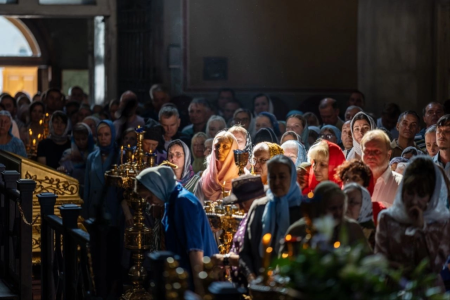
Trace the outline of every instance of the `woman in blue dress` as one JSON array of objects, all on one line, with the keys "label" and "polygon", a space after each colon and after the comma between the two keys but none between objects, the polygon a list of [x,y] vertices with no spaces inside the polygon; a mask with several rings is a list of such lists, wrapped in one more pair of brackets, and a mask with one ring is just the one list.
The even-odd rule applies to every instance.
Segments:
[{"label": "woman in blue dress", "polygon": [[218,253],[218,249],[215,241],[207,218],[200,201],[190,192],[183,188],[181,184],[177,183],[173,170],[170,167],[164,166],[145,169],[136,178],[136,191],[141,197],[146,199],[151,204],[157,206],[164,206],[164,216],[162,220],[165,236],[166,249],[176,254],[180,257],[180,265],[190,273],[196,292],[202,293],[201,283],[197,276],[193,276],[192,270],[200,271],[203,265],[202,260],[204,256],[211,256]]},{"label": "woman in blue dress", "polygon": [[24,157],[27,157],[26,149],[22,141],[12,135],[12,118],[9,112],[5,110],[1,110],[0,113],[0,150],[4,150]]}]

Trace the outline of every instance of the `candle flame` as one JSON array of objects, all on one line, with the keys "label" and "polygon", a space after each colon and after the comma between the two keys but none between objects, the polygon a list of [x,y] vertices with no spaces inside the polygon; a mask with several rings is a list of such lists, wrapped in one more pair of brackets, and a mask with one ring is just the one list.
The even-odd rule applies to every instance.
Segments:
[{"label": "candle flame", "polygon": [[33,147],[36,143],[36,139],[33,139]]},{"label": "candle flame", "polygon": [[46,113],[45,116],[48,117],[49,115],[50,114]]},{"label": "candle flame", "polygon": [[339,248],[340,246],[340,242],[338,241],[337,240],[334,244],[334,248]]},{"label": "candle flame", "polygon": [[128,144],[128,148],[131,148],[130,145],[131,144]]},{"label": "candle flame", "polygon": [[43,124],[43,120],[42,119],[39,121],[39,125],[42,125]]},{"label": "candle flame", "polygon": [[124,146],[123,148],[123,144],[121,147],[121,150],[123,150]]},{"label": "candle flame", "polygon": [[38,134],[38,139],[40,139],[41,138],[41,134]]},{"label": "candle flame", "polygon": [[263,244],[269,244],[269,243],[271,239],[271,235],[270,233],[266,233],[263,237]]},{"label": "candle flame", "polygon": [[223,184],[224,187],[226,185],[226,181],[224,181]]},{"label": "candle flame", "polygon": [[282,256],[282,258],[286,258],[290,256],[289,255],[288,253],[283,253]]},{"label": "candle flame", "polygon": [[286,242],[290,242],[292,239],[292,235],[288,234],[287,236],[286,234],[285,240]]},{"label": "candle flame", "polygon": [[272,247],[268,247],[266,251],[266,253],[272,253],[273,249]]},{"label": "candle flame", "polygon": [[31,137],[32,133],[32,130],[30,128],[29,130],[29,134]]}]

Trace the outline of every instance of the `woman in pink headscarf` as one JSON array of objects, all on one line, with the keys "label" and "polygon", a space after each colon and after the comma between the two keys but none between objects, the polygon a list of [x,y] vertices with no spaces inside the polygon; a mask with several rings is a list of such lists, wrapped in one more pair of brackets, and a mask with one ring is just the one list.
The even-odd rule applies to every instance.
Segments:
[{"label": "woman in pink headscarf", "polygon": [[213,150],[208,160],[208,165],[197,185],[195,192],[195,194],[200,201],[209,200],[215,201],[223,198],[222,190],[223,188],[227,191],[231,191],[231,183],[232,179],[237,178],[239,170],[235,163],[233,150],[238,150],[238,145],[234,135],[226,131],[222,131],[215,136],[213,143]]}]

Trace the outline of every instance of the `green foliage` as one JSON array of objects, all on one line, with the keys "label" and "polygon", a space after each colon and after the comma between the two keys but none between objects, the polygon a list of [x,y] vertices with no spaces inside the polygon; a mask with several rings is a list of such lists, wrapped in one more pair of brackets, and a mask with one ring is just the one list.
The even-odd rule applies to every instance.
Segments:
[{"label": "green foliage", "polygon": [[299,250],[298,255],[292,258],[281,258],[275,261],[273,265],[278,267],[280,277],[288,278],[288,286],[314,299],[381,299],[385,300],[392,299],[450,299],[447,295],[440,294],[440,290],[433,287],[436,282],[436,276],[425,272],[429,263],[424,259],[409,275],[409,279],[404,279],[403,270],[394,270],[390,268],[387,260],[381,255],[366,255],[363,245],[352,247],[340,247],[336,249],[326,251],[309,248]]}]

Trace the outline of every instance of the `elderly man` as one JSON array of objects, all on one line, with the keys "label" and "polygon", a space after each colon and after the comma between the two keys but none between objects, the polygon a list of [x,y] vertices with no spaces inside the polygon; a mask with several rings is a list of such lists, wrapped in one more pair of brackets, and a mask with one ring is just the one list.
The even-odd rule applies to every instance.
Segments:
[{"label": "elderly man", "polygon": [[356,90],[351,93],[351,94],[348,101],[348,106],[357,106],[363,109],[365,106],[365,97],[363,93],[357,90]]},{"label": "elderly man", "polygon": [[439,150],[439,148],[437,144],[437,140],[436,136],[437,126],[433,125],[426,129],[425,136],[426,151],[429,156],[433,157],[438,154]]},{"label": "elderly man", "polygon": [[414,140],[418,147],[425,153],[427,148],[426,146],[425,137],[426,130],[431,126],[436,124],[439,119],[444,115],[444,110],[443,105],[437,102],[430,102],[424,107],[423,112],[423,120],[426,126],[416,135]]},{"label": "elderly man", "polygon": [[439,152],[434,156],[433,161],[444,169],[448,177],[450,177],[450,113],[442,117],[437,121],[436,136],[437,140],[437,144],[439,148]]},{"label": "elderly man", "polygon": [[121,138],[123,132],[128,128],[135,128],[139,126],[144,126],[145,122],[143,118],[137,115],[136,113],[138,102],[136,94],[131,91],[126,91],[121,95],[119,107],[115,114],[117,120],[113,122],[116,129],[117,139]]},{"label": "elderly man", "polygon": [[382,203],[384,206],[389,207],[393,204],[397,191],[399,185],[403,176],[392,171],[389,166],[392,150],[391,150],[389,137],[381,130],[372,130],[365,134],[361,141],[362,157],[362,161],[371,169],[375,185],[374,191],[372,197],[372,201],[376,201]]},{"label": "elderly man", "polygon": [[191,102],[188,108],[190,121],[192,124],[187,126],[182,129],[182,134],[191,138],[192,138],[195,133],[200,132],[206,132],[206,125],[208,120],[213,113],[212,112],[211,106],[206,98],[194,98]]},{"label": "elderly man", "polygon": [[175,105],[171,103],[168,103],[163,105],[160,110],[158,118],[160,123],[164,129],[164,134],[163,136],[165,143],[164,147],[166,150],[171,141],[178,139],[182,140],[190,148],[191,140],[189,137],[183,136],[179,130],[181,119],[180,121],[179,113]]},{"label": "elderly man", "polygon": [[325,125],[332,125],[336,126],[340,131],[344,122],[339,118],[339,110],[338,105],[336,100],[331,98],[325,98],[320,102],[319,109],[320,115],[324,126]]},{"label": "elderly man", "polygon": [[415,111],[404,111],[399,117],[396,127],[399,133],[398,139],[394,139],[391,144],[392,152],[392,157],[401,157],[403,150],[408,147],[412,146],[420,150],[415,143],[414,140],[415,135],[417,134],[420,128],[419,125],[420,119],[418,115]]},{"label": "elderly man", "polygon": [[363,110],[362,108],[358,106],[352,105],[347,108],[345,114],[345,121],[351,121],[355,115],[359,112],[362,112]]},{"label": "elderly man", "polygon": [[342,127],[341,138],[344,149],[343,151],[345,156],[347,157],[348,152],[349,153],[353,146],[353,140],[350,127],[351,121],[346,121]]}]

